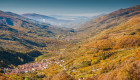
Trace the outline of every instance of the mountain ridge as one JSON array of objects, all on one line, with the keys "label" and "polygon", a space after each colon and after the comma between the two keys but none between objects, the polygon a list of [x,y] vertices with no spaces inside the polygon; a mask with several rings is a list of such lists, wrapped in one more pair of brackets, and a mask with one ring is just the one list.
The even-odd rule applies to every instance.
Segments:
[{"label": "mountain ridge", "polygon": [[[52,25],[55,25],[61,28],[64,28],[62,27],[67,28],[72,28],[76,29],[80,27],[79,26],[85,23],[91,19],[90,17],[84,16],[75,16],[74,15],[72,19],[64,19],[66,17],[67,18],[71,18],[72,16],[62,16],[61,17],[62,18],[59,18],[60,16],[59,17],[57,16],[48,16],[35,13],[31,13],[27,14],[29,13],[25,14],[27,13],[23,14],[23,16],[34,20],[38,21],[42,23],[48,23]],[[97,17],[95,16],[91,17],[93,18]],[[64,17],[63,19],[62,17],[63,17]]]}]

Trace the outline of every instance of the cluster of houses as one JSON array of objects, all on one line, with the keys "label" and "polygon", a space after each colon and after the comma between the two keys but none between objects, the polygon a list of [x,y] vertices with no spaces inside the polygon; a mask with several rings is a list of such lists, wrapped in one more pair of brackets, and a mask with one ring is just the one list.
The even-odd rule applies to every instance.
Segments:
[{"label": "cluster of houses", "polygon": [[44,59],[39,62],[30,63],[26,64],[20,65],[16,68],[12,69],[10,68],[4,68],[3,70],[5,74],[9,74],[10,73],[14,74],[23,73],[33,72],[33,71],[47,69],[48,68],[50,64],[54,63],[58,64],[62,67],[63,66],[59,63],[65,62],[62,60],[57,60],[57,61],[49,59]]}]

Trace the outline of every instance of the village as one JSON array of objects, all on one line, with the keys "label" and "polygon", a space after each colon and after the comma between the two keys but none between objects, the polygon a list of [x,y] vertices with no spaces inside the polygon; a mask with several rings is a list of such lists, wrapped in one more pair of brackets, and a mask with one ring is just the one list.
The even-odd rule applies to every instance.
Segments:
[{"label": "village", "polygon": [[53,58],[48,58],[50,59],[44,59],[38,62],[31,63],[20,65],[13,69],[11,68],[4,68],[3,70],[5,74],[11,74],[9,73],[15,74],[24,73],[33,72],[37,70],[41,70],[49,68],[49,65],[53,64],[54,63],[55,63],[62,67],[61,63],[65,62],[63,61],[65,60],[58,60],[56,61],[51,59]]}]

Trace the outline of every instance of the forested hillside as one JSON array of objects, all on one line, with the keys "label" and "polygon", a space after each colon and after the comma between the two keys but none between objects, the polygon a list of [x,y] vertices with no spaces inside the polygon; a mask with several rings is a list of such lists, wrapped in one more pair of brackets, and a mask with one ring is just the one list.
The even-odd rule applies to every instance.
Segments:
[{"label": "forested hillside", "polygon": [[18,65],[24,64],[29,62],[34,61],[34,58],[39,56],[42,55],[39,51],[31,51],[27,53],[21,53],[9,50],[10,49],[6,49],[0,48],[0,59],[1,59],[0,63],[0,67],[2,68],[7,67],[14,67]]},{"label": "forested hillside", "polygon": [[6,12],[0,11],[0,43],[1,47],[10,49],[18,51],[25,51],[36,48],[48,47],[55,46],[59,44],[66,44],[65,42],[59,41],[65,37],[63,35],[72,33],[70,29],[62,29],[54,27],[48,24],[40,24],[36,21],[29,19],[14,13],[8,12]]},{"label": "forested hillside", "polygon": [[[137,6],[124,9],[121,9],[108,14],[97,18],[90,21],[86,24],[80,27],[82,28],[75,30],[77,32],[74,36],[73,34],[74,38],[75,38],[79,40],[82,39],[83,42],[83,39],[88,39],[92,37],[93,37],[98,34],[104,30],[111,28],[113,28],[122,24],[123,24],[129,20],[133,17],[135,16],[135,18],[137,14],[137,17],[139,13],[140,15],[139,9],[140,11],[140,7],[138,4]],[[128,25],[127,27],[129,27]]]}]

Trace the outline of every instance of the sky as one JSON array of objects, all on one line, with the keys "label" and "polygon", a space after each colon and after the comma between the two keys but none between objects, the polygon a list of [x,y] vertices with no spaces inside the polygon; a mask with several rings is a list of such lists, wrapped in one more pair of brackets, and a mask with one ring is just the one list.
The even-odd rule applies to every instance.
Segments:
[{"label": "sky", "polygon": [[58,15],[75,16],[92,16],[107,13],[123,8],[126,8],[131,7],[136,5],[140,5],[140,0],[0,0],[0,10],[4,11],[8,11],[13,12],[18,14],[31,13],[36,13],[46,15]]}]

